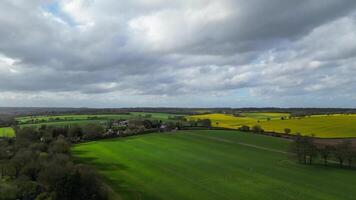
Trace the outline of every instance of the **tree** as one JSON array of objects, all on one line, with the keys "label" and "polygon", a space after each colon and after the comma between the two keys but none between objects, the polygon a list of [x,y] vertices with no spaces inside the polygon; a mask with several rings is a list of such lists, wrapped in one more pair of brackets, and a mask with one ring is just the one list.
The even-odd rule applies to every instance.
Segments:
[{"label": "tree", "polygon": [[287,128],[285,128],[284,131],[285,134],[290,134],[291,133],[291,129]]},{"label": "tree", "polygon": [[1,167],[0,171],[1,175],[0,173],[0,180],[5,174],[5,168],[7,167],[4,167],[8,164],[10,156],[8,151],[9,151],[8,145],[7,141],[3,140],[4,141],[0,141],[0,167]]},{"label": "tree", "polygon": [[19,150],[11,160],[10,162],[10,166],[12,166],[14,170],[14,174],[13,174],[16,178],[19,177],[20,173],[20,172],[25,166],[28,163],[33,159],[35,159],[36,155],[31,151],[25,148],[23,148]]},{"label": "tree", "polygon": [[290,151],[297,157],[299,163],[307,164],[309,159],[309,164],[311,164],[313,163],[313,159],[317,156],[317,148],[312,137],[306,136],[302,136],[298,133],[295,138],[291,145]]},{"label": "tree", "polygon": [[255,133],[263,133],[264,131],[261,127],[260,125],[255,125],[252,127],[252,131]]},{"label": "tree", "polygon": [[240,127],[239,130],[242,131],[247,131],[245,132],[250,131],[250,127],[246,125],[244,125]]},{"label": "tree", "polygon": [[307,142],[306,146],[307,144],[307,155],[309,158],[309,163],[310,165],[313,164],[313,159],[318,156],[318,150],[316,145],[315,145],[313,137],[306,137]]},{"label": "tree", "polygon": [[14,117],[10,116],[7,116],[3,115],[5,116],[0,116],[0,127],[8,127],[16,125],[16,121]]},{"label": "tree", "polygon": [[348,167],[350,167],[351,169],[353,161],[354,160],[356,156],[356,152],[353,150],[351,142],[347,142],[347,149],[345,157],[348,163]]},{"label": "tree", "polygon": [[352,166],[353,161],[355,158],[355,152],[351,151],[349,151],[346,156],[346,160],[348,161],[348,167],[351,168]]},{"label": "tree", "polygon": [[[95,171],[91,168],[87,166],[83,165],[75,165],[71,162],[61,163],[63,162],[58,160],[54,160],[48,164],[40,174],[40,183],[46,186],[47,191],[53,191],[52,197],[53,199],[68,200],[106,200],[108,196],[107,197],[107,192],[103,185],[102,181],[98,177]],[[44,193],[40,195],[45,197],[50,195]]]},{"label": "tree", "polygon": [[83,127],[83,138],[87,140],[93,140],[99,138],[101,138],[104,132],[104,128],[99,125],[95,124],[89,124]]},{"label": "tree", "polygon": [[77,195],[77,199],[86,200],[105,200],[108,198],[106,189],[103,185],[102,181],[99,177],[99,176],[94,169],[88,166],[84,165],[78,165],[74,168],[79,175],[79,185],[81,186],[79,191]]},{"label": "tree", "polygon": [[[5,190],[0,186],[0,199],[45,200],[53,199],[54,200],[82,200],[86,199],[91,200],[97,199],[102,200],[107,200],[107,194],[105,189],[97,174],[88,170],[84,167],[78,167],[74,164],[70,155],[70,144],[66,139],[64,134],[56,134],[62,132],[56,130],[66,130],[64,129],[59,129],[43,127],[42,131],[37,131],[37,129],[27,128],[18,130],[18,138],[14,139],[6,139],[0,140],[0,148],[1,182],[5,181],[6,186]],[[47,133],[51,135],[50,140],[43,139]],[[7,179],[2,179],[5,174]],[[92,129],[100,132],[100,129]],[[55,134],[55,139],[51,136]]]},{"label": "tree", "polygon": [[50,128],[52,135],[53,138],[56,138],[62,135],[63,136],[67,137],[68,135],[68,127],[60,127],[54,126]]},{"label": "tree", "polygon": [[37,182],[24,180],[17,180],[15,184],[17,189],[16,192],[16,199],[29,200],[34,199],[39,195],[41,191],[41,187]]},{"label": "tree", "polygon": [[16,137],[17,143],[22,143],[22,145],[29,144],[33,142],[39,141],[41,137],[41,133],[34,127],[23,127],[25,128],[20,128],[16,130]]},{"label": "tree", "polygon": [[292,155],[297,157],[298,163],[306,163],[306,158],[304,148],[304,143],[303,136],[300,135],[300,133],[297,133],[294,140],[293,141],[290,146],[290,151],[292,154]]},{"label": "tree", "polygon": [[154,127],[153,123],[149,120],[143,120],[142,124],[146,129],[150,129]]},{"label": "tree", "polygon": [[200,119],[202,120],[198,120],[198,123],[203,127],[205,127],[210,128],[211,126],[211,120],[209,119]]},{"label": "tree", "polygon": [[337,159],[338,159],[340,167],[342,167],[344,162],[348,157],[349,153],[351,150],[351,142],[346,140],[336,145],[335,148],[334,154]]},{"label": "tree", "polygon": [[67,195],[67,189],[65,184],[67,180],[68,180],[72,170],[73,164],[71,163],[65,162],[58,160],[54,159],[50,161],[52,162],[47,163],[43,169],[39,174],[39,182],[43,185],[45,186],[47,191],[51,191],[53,192],[55,197],[54,199],[64,199],[61,197],[66,197]]},{"label": "tree", "polygon": [[328,145],[323,146],[325,147],[319,149],[320,155],[323,159],[324,160],[324,164],[326,167],[328,160],[328,159],[333,150],[333,147]]},{"label": "tree", "polygon": [[68,154],[70,152],[70,148],[71,146],[69,142],[63,137],[60,137],[50,145],[49,152],[53,154],[58,153],[64,154]]},{"label": "tree", "polygon": [[71,126],[68,131],[68,137],[72,139],[81,138],[83,135],[83,131],[81,127],[79,126]]},{"label": "tree", "polygon": [[21,174],[26,176],[30,178],[31,181],[36,181],[38,177],[39,172],[41,171],[41,167],[40,163],[36,160],[31,160],[30,162],[25,164],[23,168],[21,170]]}]

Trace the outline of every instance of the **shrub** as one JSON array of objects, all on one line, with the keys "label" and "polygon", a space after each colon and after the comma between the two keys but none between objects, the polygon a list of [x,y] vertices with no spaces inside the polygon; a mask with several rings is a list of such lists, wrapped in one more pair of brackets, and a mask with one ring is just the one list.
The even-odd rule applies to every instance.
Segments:
[{"label": "shrub", "polygon": [[287,128],[285,128],[284,131],[285,134],[290,134],[291,133],[291,129]]},{"label": "shrub", "polygon": [[263,133],[264,131],[261,127],[260,125],[255,125],[252,127],[252,131],[255,133]]},{"label": "shrub", "polygon": [[245,125],[242,126],[238,129],[241,131],[250,131],[250,127]]}]

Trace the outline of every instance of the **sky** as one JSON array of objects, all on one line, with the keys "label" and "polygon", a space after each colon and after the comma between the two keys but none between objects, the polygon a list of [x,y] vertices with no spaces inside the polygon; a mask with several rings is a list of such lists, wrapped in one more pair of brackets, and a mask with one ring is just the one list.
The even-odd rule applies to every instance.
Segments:
[{"label": "sky", "polygon": [[132,0],[128,1],[108,0],[0,0],[0,107],[13,106],[61,107],[356,107],[356,0],[169,0]]}]

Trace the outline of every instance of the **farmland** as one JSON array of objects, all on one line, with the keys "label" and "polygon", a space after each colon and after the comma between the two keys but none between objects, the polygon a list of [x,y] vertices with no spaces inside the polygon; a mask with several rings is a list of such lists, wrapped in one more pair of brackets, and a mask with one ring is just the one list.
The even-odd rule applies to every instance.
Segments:
[{"label": "farmland", "polygon": [[266,130],[271,131],[282,132],[286,128],[290,128],[293,134],[299,132],[305,135],[313,135],[317,137],[324,138],[337,138],[356,137],[356,115],[333,115],[329,116],[323,115],[318,116],[313,116],[305,118],[284,120],[278,120],[265,122],[261,122],[261,126]]},{"label": "farmland", "polygon": [[257,121],[255,118],[243,117],[234,117],[233,115],[219,114],[206,114],[202,115],[198,115],[188,116],[187,119],[189,120],[206,119],[210,119],[212,123],[212,126],[219,127],[227,128],[236,129],[243,125],[257,123]]},{"label": "farmland", "polygon": [[[133,112],[125,114],[109,114],[87,115],[57,115],[35,116],[31,116],[19,117],[15,119],[19,123],[20,127],[33,126],[38,127],[42,125],[62,126],[73,125],[101,124],[106,122],[110,120],[115,120],[128,119],[139,118],[153,120],[160,120],[165,122],[170,121],[175,121],[174,117],[184,116],[185,115],[162,113],[138,112]],[[14,137],[15,133],[12,127],[5,127],[0,129],[0,137]]]},{"label": "farmland", "polygon": [[354,187],[356,183],[356,175],[353,171],[318,165],[310,166],[299,165],[289,159],[286,153],[290,141],[277,138],[243,133],[236,131],[183,131],[173,134],[155,134],[119,139],[104,140],[76,145],[72,151],[79,161],[95,166],[104,177],[113,190],[112,198],[131,199],[299,199],[352,199],[356,194]]},{"label": "farmland", "polygon": [[128,119],[141,117],[142,118],[150,118],[148,119],[167,121],[171,117],[177,116],[181,116],[181,115],[162,113],[157,113],[137,112],[130,112],[132,113],[122,114],[111,114],[89,115],[64,115],[42,116],[29,116],[16,118],[17,121],[21,124],[49,124],[61,122],[59,123],[65,123],[69,122],[80,123],[82,120],[85,124],[89,121],[104,121],[113,120]]},{"label": "farmland", "polygon": [[[280,115],[279,113],[266,115],[266,114],[251,113],[251,114],[242,115],[238,117],[232,115],[218,114],[197,115],[186,117],[190,120],[199,119],[211,119],[213,126],[236,129],[244,125],[250,126],[259,125],[266,131],[269,131],[283,133],[286,128],[291,129],[292,133],[300,133],[303,135],[314,135],[315,137],[326,138],[345,138],[356,137],[356,115],[343,115],[339,114],[333,115],[314,115],[301,118],[294,118],[281,120],[280,118],[288,115]],[[270,120],[266,120],[267,115]],[[264,118],[260,116],[265,116]]]},{"label": "farmland", "polygon": [[14,130],[10,127],[0,127],[0,137],[14,137],[15,135],[15,134]]}]

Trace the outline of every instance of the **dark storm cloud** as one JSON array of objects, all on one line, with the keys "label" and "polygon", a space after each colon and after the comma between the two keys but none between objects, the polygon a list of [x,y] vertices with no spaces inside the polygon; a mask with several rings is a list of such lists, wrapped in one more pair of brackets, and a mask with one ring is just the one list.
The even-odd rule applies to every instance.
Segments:
[{"label": "dark storm cloud", "polygon": [[[356,36],[356,0],[306,0],[296,1],[274,0],[266,1],[260,0],[240,1],[232,0],[184,0],[167,2],[162,0],[135,0],[126,2],[110,0],[97,1],[89,0],[70,1],[66,0],[55,1],[33,0],[5,0],[0,2],[0,93],[13,94],[23,92],[29,95],[43,92],[42,102],[61,92],[75,93],[77,96],[110,94],[113,99],[123,95],[132,96],[132,102],[138,101],[136,96],[170,96],[179,100],[181,94],[186,96],[223,94],[229,96],[239,96],[239,90],[249,91],[252,96],[272,98],[274,94],[280,98],[293,96],[308,95],[317,99],[334,92],[341,91],[347,96],[353,98],[356,91],[354,87],[356,71],[356,43],[351,42]],[[341,101],[343,95],[335,95],[335,101]],[[5,98],[2,102],[10,101]]]}]

